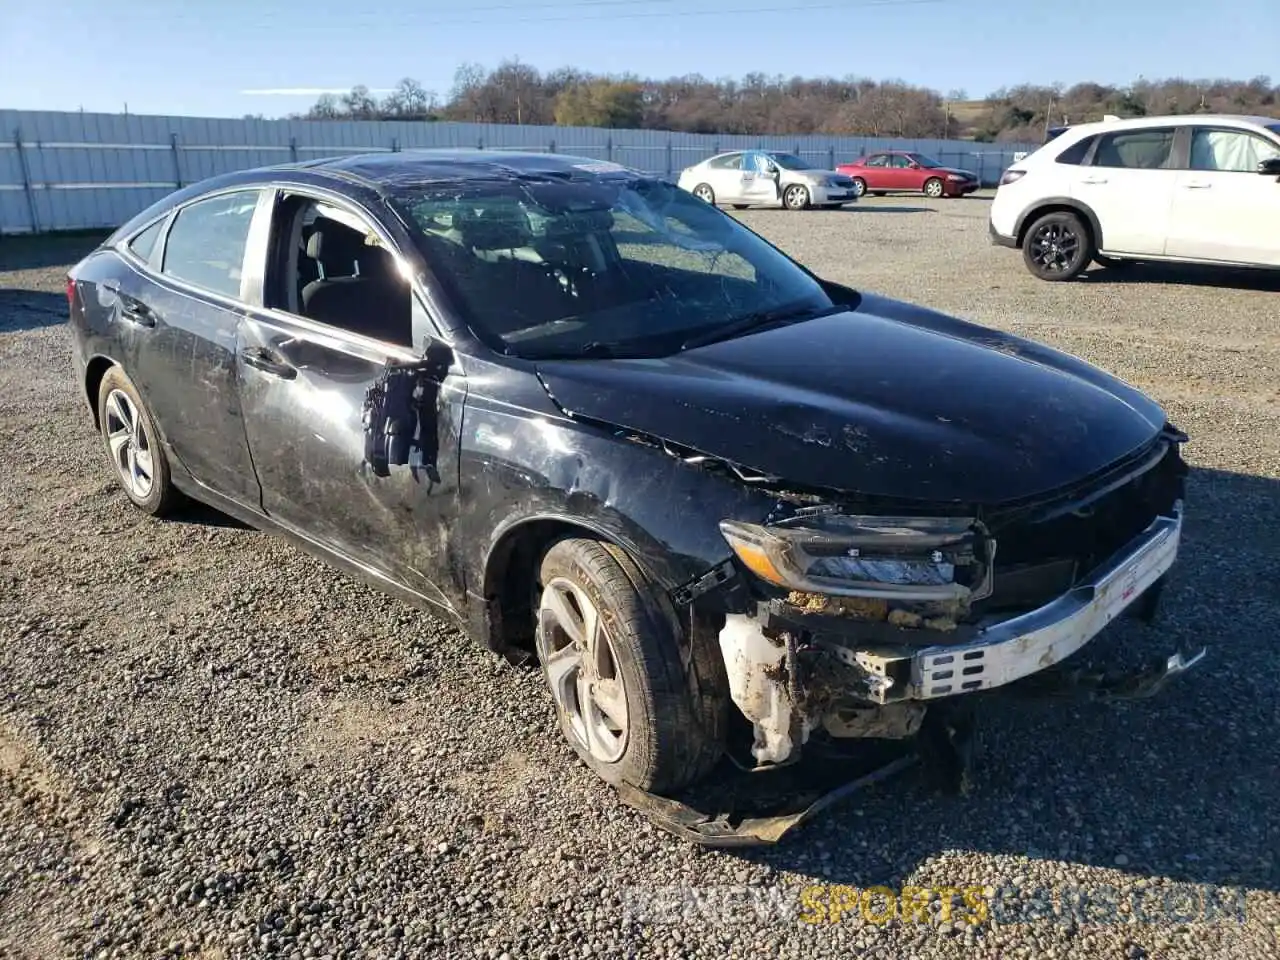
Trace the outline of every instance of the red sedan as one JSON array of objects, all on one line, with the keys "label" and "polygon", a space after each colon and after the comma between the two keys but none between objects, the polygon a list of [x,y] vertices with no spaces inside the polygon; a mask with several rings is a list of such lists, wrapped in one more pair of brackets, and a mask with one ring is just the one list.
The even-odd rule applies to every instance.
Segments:
[{"label": "red sedan", "polygon": [[853,178],[855,191],[859,197],[869,192],[875,195],[891,192],[918,192],[930,197],[958,197],[974,192],[981,186],[979,176],[971,171],[948,167],[923,154],[903,151],[882,151],[837,166],[837,171]]}]

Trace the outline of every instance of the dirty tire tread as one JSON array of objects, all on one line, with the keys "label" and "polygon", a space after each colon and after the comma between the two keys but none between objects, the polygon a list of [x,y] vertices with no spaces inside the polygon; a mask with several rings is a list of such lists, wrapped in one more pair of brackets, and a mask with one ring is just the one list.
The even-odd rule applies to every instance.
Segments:
[{"label": "dirty tire tread", "polygon": [[[709,679],[701,676],[708,659],[705,655],[686,665],[682,656],[675,621],[635,563],[619,546],[600,540],[572,537],[557,541],[545,552],[540,571],[540,584],[556,576],[567,576],[585,586],[608,626],[619,669],[628,676],[629,740],[625,755],[615,764],[602,764],[592,759],[570,738],[571,745],[589,767],[608,782],[623,781],[652,793],[675,792],[708,772],[722,754],[728,683],[723,684],[723,700],[712,689],[704,699],[695,692]],[[587,573],[586,581],[573,575],[576,567]]]},{"label": "dirty tire tread", "polygon": [[[106,450],[108,419],[106,409],[107,396],[114,390],[121,390],[130,397],[152,443],[153,483],[151,494],[143,501],[137,500],[116,477],[121,491],[138,510],[158,518],[171,515],[186,497],[172,484],[170,467],[153,417],[132,381],[120,366],[112,365],[104,374],[100,382],[96,405],[100,427],[99,432],[110,464],[110,453]],[[116,465],[111,464],[114,475]]]}]

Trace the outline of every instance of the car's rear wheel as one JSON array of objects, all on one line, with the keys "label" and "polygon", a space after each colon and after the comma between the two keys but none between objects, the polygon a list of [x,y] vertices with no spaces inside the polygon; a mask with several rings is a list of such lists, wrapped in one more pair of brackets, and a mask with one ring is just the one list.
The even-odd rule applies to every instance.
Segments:
[{"label": "car's rear wheel", "polygon": [[867,185],[865,181],[860,178],[854,178],[853,183],[853,191],[855,195],[860,198],[866,194],[867,190]]},{"label": "car's rear wheel", "polygon": [[694,187],[692,192],[694,196],[709,204],[715,204],[715,195],[713,190],[709,184],[701,183]]},{"label": "car's rear wheel", "polygon": [[97,403],[100,428],[105,447],[122,489],[137,508],[148,514],[159,516],[166,514],[180,501],[181,495],[171,482],[171,472],[153,420],[133,383],[119,366],[113,366],[105,373],[100,384]]},{"label": "car's rear wheel", "polygon": [[536,646],[543,673],[552,693],[562,731],[579,757],[599,776],[610,783],[624,782],[650,792],[674,791],[693,782],[710,770],[723,753],[729,704],[728,685],[719,651],[697,636],[685,636],[674,615],[626,553],[606,541],[573,537],[555,542],[541,562]]},{"label": "car's rear wheel", "polygon": [[1023,243],[1024,262],[1032,274],[1045,281],[1060,281],[1072,279],[1082,273],[1094,256],[1093,241],[1087,228],[1079,216],[1067,211],[1054,211],[1038,218],[1027,231]]},{"label": "car's rear wheel", "polygon": [[942,180],[936,177],[931,177],[923,184],[923,191],[925,195],[931,198],[938,198],[942,197],[944,190],[944,186]]},{"label": "car's rear wheel", "polygon": [[798,184],[794,184],[786,188],[783,195],[783,203],[786,208],[792,210],[802,210],[808,207],[810,203],[810,194],[805,186]]}]

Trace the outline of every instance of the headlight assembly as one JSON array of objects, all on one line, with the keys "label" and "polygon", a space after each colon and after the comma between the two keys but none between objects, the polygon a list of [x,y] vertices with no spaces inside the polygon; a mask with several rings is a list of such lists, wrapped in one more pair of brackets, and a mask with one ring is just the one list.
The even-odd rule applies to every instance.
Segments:
[{"label": "headlight assembly", "polygon": [[790,590],[829,595],[865,597],[906,601],[974,601],[991,593],[991,559],[995,546],[974,518],[885,517],[820,514],[800,516],[768,526],[733,520],[721,521],[720,530],[742,563],[765,582]]}]

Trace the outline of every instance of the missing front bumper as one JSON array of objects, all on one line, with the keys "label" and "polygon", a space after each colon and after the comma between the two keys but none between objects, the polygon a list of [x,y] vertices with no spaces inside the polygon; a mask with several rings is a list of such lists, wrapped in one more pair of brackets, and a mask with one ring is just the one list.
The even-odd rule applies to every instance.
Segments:
[{"label": "missing front bumper", "polygon": [[[1020,682],[1047,673],[1041,686],[1114,699],[1151,696],[1173,677],[1197,664],[1205,652],[1176,654],[1150,669],[1118,679],[1054,670],[1123,614],[1138,611],[1149,617],[1162,580],[1175,562],[1181,538],[1182,510],[1179,502],[1072,590],[1040,608],[1015,617],[971,628],[953,642],[924,646],[898,642],[870,643],[867,625],[828,632],[807,632],[802,624],[782,618],[774,622],[766,608],[758,616],[730,615],[719,637],[734,702],[754,727],[753,757],[762,766],[794,762],[812,730],[828,723],[835,712],[857,704],[880,710],[902,727],[889,713],[993,689],[1025,685]],[[889,736],[911,736],[910,727]],[[863,736],[886,736],[874,731]]]},{"label": "missing front bumper", "polygon": [[871,700],[883,704],[903,700],[929,700],[1000,687],[1054,666],[1077,652],[1158,582],[1175,563],[1182,530],[1182,511],[1179,503],[1170,516],[1157,517],[1144,532],[1100,567],[1083,583],[1041,608],[982,628],[973,638],[962,644],[940,644],[913,650],[859,650],[843,647],[841,655],[881,680],[873,687]]}]

